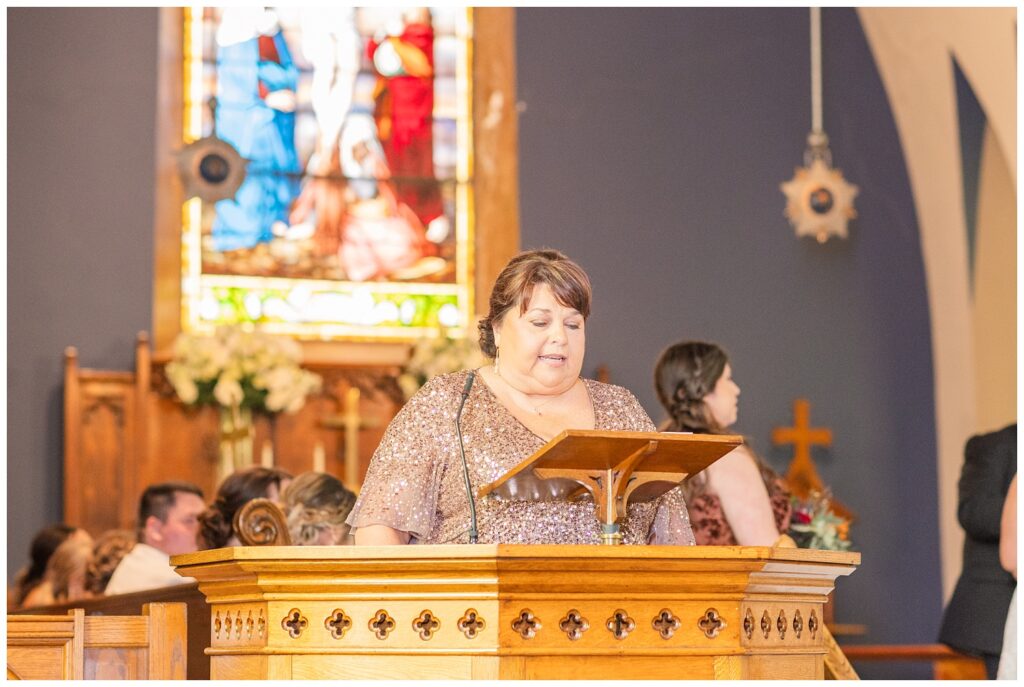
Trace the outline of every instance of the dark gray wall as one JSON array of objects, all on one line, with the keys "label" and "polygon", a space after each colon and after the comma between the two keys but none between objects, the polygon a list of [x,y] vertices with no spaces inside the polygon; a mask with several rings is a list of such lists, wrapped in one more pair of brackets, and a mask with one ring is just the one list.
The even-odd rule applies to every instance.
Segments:
[{"label": "dark gray wall", "polygon": [[[837,165],[861,190],[848,241],[797,240],[782,213],[786,201],[778,186],[800,163],[810,122],[808,18],[807,9],[521,9],[517,11],[518,97],[526,107],[520,121],[522,247],[557,246],[578,260],[593,278],[595,295],[585,372],[608,363],[613,381],[633,390],[656,421],[664,418],[653,391],[652,368],[660,349],[681,338],[705,338],[727,348],[742,392],[739,427],[776,469],[785,470],[792,449],[770,447],[771,427],[790,424],[792,399],[806,396],[812,403],[812,423],[833,428],[834,445],[813,453],[823,478],[859,517],[851,533],[864,557],[860,570],[837,585],[837,621],[868,624],[868,642],[934,642],[941,612],[936,500],[935,440],[929,323],[922,259],[910,190],[891,113],[855,10],[823,10],[824,121]],[[928,672],[906,667],[907,674],[925,678]]]},{"label": "dark gray wall", "polygon": [[134,335],[151,327],[153,255],[154,142],[158,9],[12,9],[7,10],[8,166],[7,252],[8,346],[8,430],[7,457],[8,575],[26,563],[30,539],[38,529],[62,517],[62,356],[65,346],[77,346],[84,367],[131,370],[134,365]]},{"label": "dark gray wall", "polygon": [[[810,118],[806,9],[519,9],[517,15],[521,158],[522,245],[559,247],[586,266],[595,284],[595,312],[588,326],[587,372],[608,363],[615,381],[633,390],[656,420],[662,419],[651,385],[652,364],[662,347],[681,338],[709,338],[727,347],[743,392],[739,427],[776,469],[785,469],[789,450],[769,447],[770,427],[791,423],[792,398],[804,396],[812,401],[812,421],[834,429],[834,446],[813,454],[825,479],[859,516],[852,534],[865,559],[859,571],[838,586],[837,620],[868,625],[867,642],[933,642],[941,613],[937,525],[933,397],[927,303],[916,222],[897,135],[875,67],[854,10],[824,10],[825,123],[838,166],[862,189],[848,242],[797,240],[782,214],[785,200],[778,187],[800,162]],[[133,336],[151,322],[153,158],[157,9],[10,10],[8,15],[8,223],[8,572],[23,565],[31,533],[61,515],[61,353],[66,344],[78,346],[84,366],[131,370]],[[928,672],[907,667],[902,676],[925,677]]]}]

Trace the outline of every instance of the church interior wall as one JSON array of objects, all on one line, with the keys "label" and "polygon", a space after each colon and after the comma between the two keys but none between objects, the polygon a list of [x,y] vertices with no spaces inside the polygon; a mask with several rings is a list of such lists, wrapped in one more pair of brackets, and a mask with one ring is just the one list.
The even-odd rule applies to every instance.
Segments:
[{"label": "church interior wall", "polygon": [[71,344],[80,350],[83,367],[122,370],[134,369],[134,334],[151,328],[153,270],[154,126],[155,121],[158,13],[156,9],[64,9],[12,8],[8,10],[8,204],[7,227],[8,341],[7,546],[8,578],[25,563],[32,534],[62,517],[62,456],[63,350]]},{"label": "church interior wall", "polygon": [[[793,398],[809,398],[812,424],[833,429],[834,445],[812,454],[825,480],[858,518],[851,533],[864,565],[838,586],[837,621],[866,624],[868,643],[932,643],[937,633],[942,604],[937,526],[934,392],[928,299],[913,198],[892,113],[855,10],[828,8],[823,13],[824,121],[837,167],[861,189],[848,241],[798,240],[782,213],[786,201],[778,186],[800,165],[810,121],[807,9],[517,9],[521,247],[555,246],[581,262],[595,282],[585,375],[606,364],[614,382],[633,390],[656,422],[663,418],[652,388],[652,367],[659,350],[681,337],[717,340],[729,351],[742,393],[738,427],[775,469],[785,470],[791,450],[769,445],[771,427],[791,424]],[[39,528],[61,517],[61,381],[63,349],[74,344],[84,367],[132,369],[134,334],[152,327],[154,151],[158,9],[16,9],[8,12],[8,575],[23,565],[30,537]]]},{"label": "church interior wall", "polygon": [[[917,222],[897,131],[865,38],[854,10],[826,9],[823,13],[824,123],[837,167],[861,189],[848,241],[797,240],[782,212],[784,199],[778,187],[800,163],[810,122],[808,20],[806,9],[596,10],[519,9],[517,16],[519,80],[522,246],[560,246],[578,258],[594,279],[595,309],[588,326],[587,373],[606,363],[613,381],[633,390],[656,422],[664,418],[653,391],[653,361],[664,346],[683,337],[719,341],[729,352],[741,392],[739,428],[776,469],[785,470],[792,449],[770,446],[771,427],[790,424],[793,398],[809,398],[812,424],[832,427],[834,446],[812,452],[819,469],[840,500],[858,514],[851,534],[864,554],[862,567],[838,589],[837,621],[868,624],[870,642],[933,643],[941,614],[936,503],[935,435],[929,314]],[[584,30],[588,38],[566,49],[565,36]]]}]

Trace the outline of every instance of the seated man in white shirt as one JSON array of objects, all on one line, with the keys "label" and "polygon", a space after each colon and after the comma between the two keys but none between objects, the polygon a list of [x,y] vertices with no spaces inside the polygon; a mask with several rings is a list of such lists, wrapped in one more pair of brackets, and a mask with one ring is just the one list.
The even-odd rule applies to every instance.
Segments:
[{"label": "seated man in white shirt", "polygon": [[179,480],[148,486],[140,500],[138,520],[139,541],[121,561],[115,569],[105,590],[106,595],[119,594],[154,589],[193,582],[193,578],[180,576],[169,563],[169,556],[197,551],[198,517],[205,508],[202,491],[194,484]]}]

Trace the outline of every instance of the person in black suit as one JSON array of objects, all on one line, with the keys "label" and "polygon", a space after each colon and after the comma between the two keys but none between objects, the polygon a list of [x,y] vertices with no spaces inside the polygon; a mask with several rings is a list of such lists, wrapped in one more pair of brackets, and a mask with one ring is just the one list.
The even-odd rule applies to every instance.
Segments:
[{"label": "person in black suit", "polygon": [[965,460],[959,483],[958,519],[966,534],[961,575],[943,617],[939,641],[959,651],[984,658],[989,679],[995,679],[1002,645],[1004,626],[1010,601],[1016,586],[1015,578],[1001,566],[999,554],[1000,526],[1003,503],[1011,481],[1016,473],[1017,426],[1013,424],[999,431],[971,437],[965,446]]}]

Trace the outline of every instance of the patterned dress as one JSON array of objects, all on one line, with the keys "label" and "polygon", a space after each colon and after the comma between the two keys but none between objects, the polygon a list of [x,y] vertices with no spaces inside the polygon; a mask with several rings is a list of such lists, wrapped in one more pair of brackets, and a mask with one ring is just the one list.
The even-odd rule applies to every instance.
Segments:
[{"label": "patterned dress", "polygon": [[[347,521],[352,528],[381,524],[411,534],[413,544],[467,543],[470,516],[454,419],[468,371],[434,377],[394,417],[371,461],[357,501]],[[555,500],[530,501],[477,498],[479,543],[556,544],[598,544],[601,528],[589,496],[577,501]],[[461,427],[473,490],[494,481],[543,446],[546,442],[527,428],[505,408],[478,374],[462,413]],[[681,489],[675,488],[654,501],[630,504],[621,528],[625,544],[668,544],[691,545],[695,543]],[[595,412],[595,427],[602,430],[655,431],[653,423],[633,395],[624,388],[584,379]]]},{"label": "patterned dress", "polygon": [[[738,545],[736,537],[725,516],[720,497],[716,493],[706,492],[691,497],[688,504],[690,518],[697,545]],[[775,476],[766,486],[768,492],[777,530],[781,533],[787,533],[789,529],[792,509],[789,491],[781,477]]]}]

